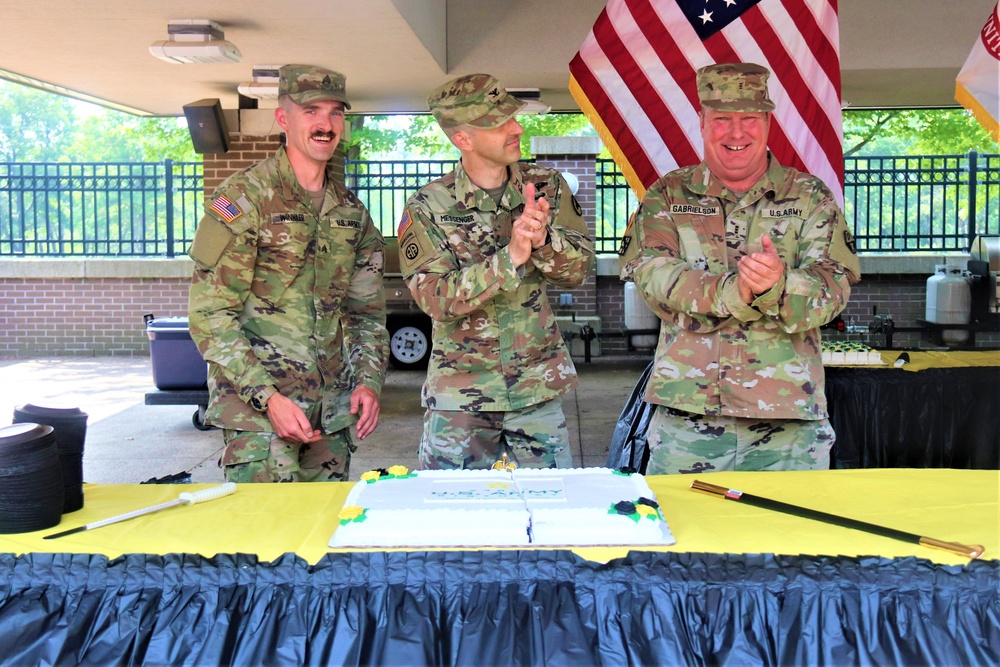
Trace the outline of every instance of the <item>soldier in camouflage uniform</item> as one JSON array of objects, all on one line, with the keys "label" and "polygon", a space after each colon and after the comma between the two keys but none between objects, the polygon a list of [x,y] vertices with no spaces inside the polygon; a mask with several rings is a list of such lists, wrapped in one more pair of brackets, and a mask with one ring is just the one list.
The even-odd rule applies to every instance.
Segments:
[{"label": "soldier in camouflage uniform", "polygon": [[209,365],[210,400],[205,422],[224,428],[225,451],[220,462],[230,482],[337,481],[348,479],[351,452],[356,449],[349,428],[354,425],[361,440],[377,426],[388,352],[382,279],[383,267],[382,238],[364,206],[336,179],[328,163],[342,135],[347,101],[344,75],[312,66],[288,65],[280,68],[278,122],[288,139],[273,157],[227,179],[214,194],[199,225],[190,252],[196,264],[189,299],[189,322],[192,336]]},{"label": "soldier in camouflage uniform", "polygon": [[649,188],[627,229],[620,250],[623,280],[632,280],[662,322],[654,367],[644,398],[657,407],[648,429],[649,474],[694,473],[728,470],[784,470],[828,468],[834,434],[827,418],[819,327],[842,311],[860,272],[853,239],[830,190],[816,177],[780,165],[767,150],[768,125],[774,105],[767,93],[768,70],[752,63],[711,65],[700,70],[697,77],[705,155],[703,163],[669,172]]},{"label": "soldier in camouflage uniform", "polygon": [[594,249],[579,205],[557,170],[519,164],[521,128],[514,117],[526,104],[507,93],[496,77],[478,73],[453,80],[433,92],[427,100],[433,115],[462,156],[454,171],[424,187],[408,201],[398,231],[402,272],[417,303],[433,320],[433,349],[421,398],[426,412],[418,457],[423,468],[486,468],[505,455],[517,465],[528,467],[570,467],[573,461],[560,397],[578,385],[576,371],[559,330],[546,294],[548,283],[567,289],[583,284],[594,261]]}]

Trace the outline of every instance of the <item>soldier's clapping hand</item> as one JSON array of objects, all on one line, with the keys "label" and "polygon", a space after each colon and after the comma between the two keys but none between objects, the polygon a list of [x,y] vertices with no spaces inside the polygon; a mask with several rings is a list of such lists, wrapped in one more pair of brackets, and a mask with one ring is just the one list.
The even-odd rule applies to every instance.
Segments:
[{"label": "soldier's clapping hand", "polygon": [[746,304],[752,303],[755,297],[765,293],[779,281],[784,271],[784,265],[770,237],[766,235],[761,238],[762,246],[762,251],[749,254],[740,258],[738,264],[738,284],[741,297]]},{"label": "soldier's clapping hand", "polygon": [[533,183],[527,183],[524,190],[525,207],[520,217],[513,223],[511,241],[509,246],[512,260],[517,268],[527,262],[533,249],[539,248],[545,245],[548,234],[547,224],[549,220],[550,204],[545,197],[535,200],[536,190]]}]

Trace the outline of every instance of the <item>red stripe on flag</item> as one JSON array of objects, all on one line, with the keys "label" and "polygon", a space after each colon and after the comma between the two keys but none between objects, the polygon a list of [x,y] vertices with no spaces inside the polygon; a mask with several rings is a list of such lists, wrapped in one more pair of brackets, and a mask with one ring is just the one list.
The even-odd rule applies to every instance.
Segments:
[{"label": "red stripe on flag", "polygon": [[[700,108],[697,92],[695,69],[691,67],[678,45],[647,0],[624,0],[627,5],[649,46],[656,54],[679,88],[686,96],[693,112],[697,113]],[[655,97],[655,105],[664,109],[665,119],[669,121],[669,132],[660,131],[660,135],[678,165],[683,166],[699,163],[701,158],[696,147],[690,140],[678,121],[676,115],[664,102],[658,90],[653,86],[642,92],[641,99]],[[651,113],[650,117],[655,121],[660,117]],[[653,105],[642,104],[648,109]]]},{"label": "red stripe on flag", "polygon": [[647,187],[659,177],[636,136],[632,132],[590,69],[578,54],[570,64],[570,72],[587,96],[591,104],[599,114],[604,125],[614,137],[619,147],[627,157],[629,163],[642,183]]},{"label": "red stripe on flag", "polygon": [[[816,21],[816,17],[801,0],[782,0],[782,4],[798,28],[810,50],[836,91],[841,91],[841,76],[839,58],[839,47],[831,42],[830,37]],[[837,11],[837,0],[829,0],[835,14]]]},{"label": "red stripe on flag", "polygon": [[774,77],[778,79],[801,116],[804,124],[803,130],[811,132],[830,165],[835,165],[843,160],[841,141],[829,119],[814,93],[811,84],[802,78],[797,66],[783,46],[772,26],[761,14],[757,6],[743,15],[745,25],[754,36],[766,56]]}]

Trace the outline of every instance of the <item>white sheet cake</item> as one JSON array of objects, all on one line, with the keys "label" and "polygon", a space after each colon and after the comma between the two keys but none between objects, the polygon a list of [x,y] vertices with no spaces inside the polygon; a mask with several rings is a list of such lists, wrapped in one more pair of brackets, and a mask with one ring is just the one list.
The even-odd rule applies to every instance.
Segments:
[{"label": "white sheet cake", "polygon": [[511,472],[492,470],[409,471],[396,465],[385,475],[366,473],[351,491],[340,515],[340,524],[330,541],[330,547],[456,547],[509,546],[669,545],[675,542],[652,493],[641,474],[621,474],[605,468],[565,469],[518,469]]}]

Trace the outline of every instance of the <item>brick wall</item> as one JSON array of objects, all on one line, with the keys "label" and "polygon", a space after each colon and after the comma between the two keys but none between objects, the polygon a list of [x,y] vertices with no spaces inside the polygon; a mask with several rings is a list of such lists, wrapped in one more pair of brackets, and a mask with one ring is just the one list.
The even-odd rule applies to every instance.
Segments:
[{"label": "brick wall", "polygon": [[[558,170],[563,173],[570,173],[577,177],[579,185],[575,196],[583,211],[584,218],[588,221],[589,232],[592,236],[595,232],[596,205],[597,205],[594,156],[589,156],[576,154],[568,155],[549,154],[537,158],[536,163],[541,166]],[[550,286],[548,292],[550,302],[557,314],[574,314],[578,316],[593,316],[598,314],[598,298],[594,271],[582,287],[569,290],[556,289]],[[566,306],[561,305],[560,296],[568,293],[572,305]]]},{"label": "brick wall", "polygon": [[143,319],[143,314],[152,313],[157,317],[186,315],[189,278],[0,278],[0,332],[0,356],[131,356],[148,354],[149,343]]},{"label": "brick wall", "polygon": [[230,150],[226,153],[204,155],[204,186],[206,194],[210,194],[230,175],[236,172],[247,168],[270,157],[281,144],[281,135],[276,134],[264,137],[246,137],[237,133],[230,133]]}]

